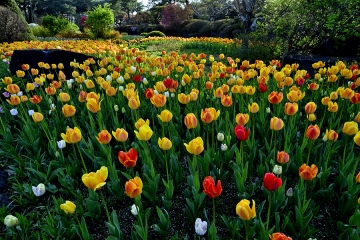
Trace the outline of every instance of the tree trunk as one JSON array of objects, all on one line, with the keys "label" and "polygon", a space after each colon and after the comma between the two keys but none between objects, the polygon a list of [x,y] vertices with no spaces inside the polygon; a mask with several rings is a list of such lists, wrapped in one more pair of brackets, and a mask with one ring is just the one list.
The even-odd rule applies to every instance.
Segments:
[{"label": "tree trunk", "polygon": [[26,26],[27,31],[25,35],[25,39],[22,40],[31,40],[35,39],[35,38],[22,13],[20,9],[16,3],[15,0],[0,0],[0,6],[3,6],[8,9],[17,14],[23,21]]}]

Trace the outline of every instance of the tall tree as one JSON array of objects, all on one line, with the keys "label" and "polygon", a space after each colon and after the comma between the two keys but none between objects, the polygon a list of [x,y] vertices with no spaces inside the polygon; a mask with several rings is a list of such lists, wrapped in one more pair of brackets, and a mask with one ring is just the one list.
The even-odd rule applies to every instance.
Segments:
[{"label": "tall tree", "polygon": [[127,21],[126,19],[127,24],[129,24],[131,20],[131,15],[135,12],[140,12],[143,10],[144,6],[142,2],[138,2],[138,0],[113,0],[110,2],[114,5],[119,3],[121,7],[124,12],[126,12],[127,16]]},{"label": "tall tree", "polygon": [[34,35],[33,35],[31,30],[26,21],[20,9],[16,3],[15,0],[1,0],[0,2],[0,6],[3,6],[8,9],[17,14],[23,21],[26,26],[26,30],[27,30],[25,35],[25,39],[23,40],[30,40],[34,39]]}]

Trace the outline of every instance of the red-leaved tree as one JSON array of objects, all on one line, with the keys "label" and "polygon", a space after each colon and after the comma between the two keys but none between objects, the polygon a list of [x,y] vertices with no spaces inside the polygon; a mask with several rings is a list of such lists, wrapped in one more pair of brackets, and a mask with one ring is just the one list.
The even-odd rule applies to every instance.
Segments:
[{"label": "red-leaved tree", "polygon": [[169,4],[163,9],[162,14],[162,18],[160,24],[164,26],[164,30],[167,32],[172,33],[176,33],[176,31],[181,23],[192,18],[193,10],[187,5],[183,7],[177,4]]}]

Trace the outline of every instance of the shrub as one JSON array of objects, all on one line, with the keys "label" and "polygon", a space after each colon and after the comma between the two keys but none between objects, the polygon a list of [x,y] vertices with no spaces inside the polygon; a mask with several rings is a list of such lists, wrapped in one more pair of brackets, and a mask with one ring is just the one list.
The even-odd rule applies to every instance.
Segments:
[{"label": "shrub", "polygon": [[197,21],[192,21],[187,25],[185,27],[188,32],[188,33],[192,34],[190,33],[197,33],[199,32],[199,28],[200,29],[209,21],[203,20],[195,20]]},{"label": "shrub", "polygon": [[360,19],[360,0],[314,0],[310,1],[306,0],[268,0],[265,5],[262,12],[265,22],[261,24],[259,29],[267,34],[268,38],[282,43],[284,47],[284,51],[303,51],[307,52],[327,42],[331,42],[337,47],[345,46],[350,38],[360,38],[360,27],[359,23]]},{"label": "shrub", "polygon": [[152,31],[148,33],[147,36],[148,37],[166,37],[166,36],[163,32],[159,31]]},{"label": "shrub", "polygon": [[61,31],[71,28],[71,22],[62,17],[57,17],[49,15],[45,16],[42,19],[41,25],[49,30],[50,34],[53,36],[57,34]]},{"label": "shrub", "polygon": [[104,6],[99,5],[95,7],[90,11],[88,12],[88,16],[85,23],[95,38],[106,38],[109,36],[109,32],[113,29],[114,21],[114,14],[110,7],[110,4],[105,3]]},{"label": "shrub", "polygon": [[42,26],[38,26],[38,27],[31,28],[32,32],[33,32],[34,36],[39,37],[48,37],[52,36],[52,35],[49,30],[49,29],[46,28]]},{"label": "shrub", "polygon": [[0,14],[1,18],[0,31],[0,42],[6,42],[21,41],[25,39],[26,39],[27,28],[26,24],[22,21],[22,19],[10,10],[6,8],[0,6]]}]

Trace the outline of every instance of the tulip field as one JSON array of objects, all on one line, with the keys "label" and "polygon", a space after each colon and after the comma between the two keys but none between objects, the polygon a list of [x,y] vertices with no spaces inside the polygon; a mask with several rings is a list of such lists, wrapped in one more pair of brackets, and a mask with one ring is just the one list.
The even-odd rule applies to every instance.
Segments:
[{"label": "tulip field", "polygon": [[[177,51],[152,53],[137,48],[138,42],[86,41],[18,42],[0,44],[1,66],[6,69],[0,77],[0,169],[8,173],[8,187],[5,193],[10,202],[0,207],[1,239],[262,239],[360,239],[360,130],[360,72],[357,64],[338,61],[334,66],[320,61],[312,64],[315,74],[310,74],[296,63],[285,65],[278,60],[250,62],[225,50],[242,44],[229,39],[202,38],[178,39],[204,47],[204,53],[182,53]],[[7,71],[14,49],[62,49],[94,56],[83,62],[62,63],[42,62],[30,66],[25,58],[22,67],[13,76]],[[71,68],[71,76],[65,75],[63,70]],[[148,40],[167,41],[166,38]]]}]

